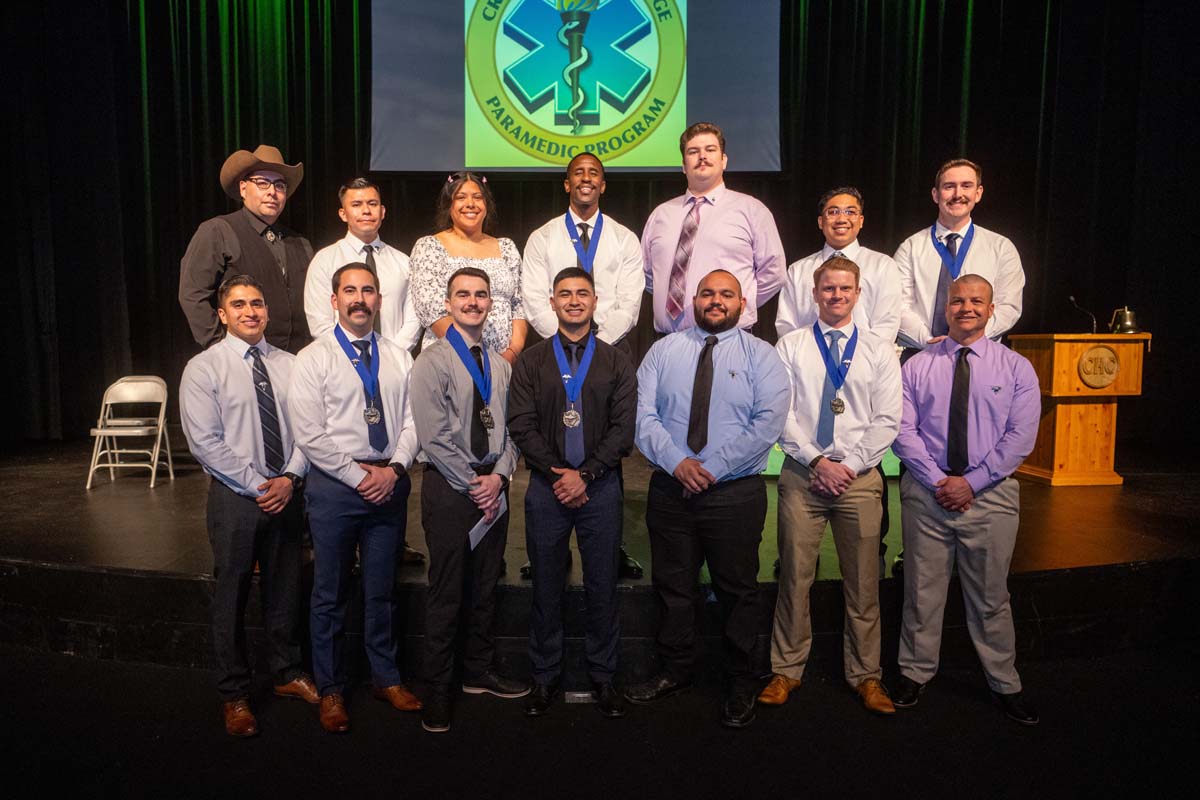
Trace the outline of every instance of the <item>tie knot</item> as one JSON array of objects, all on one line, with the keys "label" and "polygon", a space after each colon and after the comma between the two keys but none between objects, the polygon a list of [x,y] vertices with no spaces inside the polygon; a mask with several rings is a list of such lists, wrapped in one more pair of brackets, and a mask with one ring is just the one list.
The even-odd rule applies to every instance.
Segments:
[{"label": "tie knot", "polygon": [[718,337],[714,335],[708,335],[705,340],[706,345],[710,347],[715,346],[718,342]]},{"label": "tie knot", "polygon": [[586,235],[589,229],[589,223],[584,222],[580,222],[577,226],[582,234]]},{"label": "tie knot", "polygon": [[351,343],[365,356],[369,355],[370,347],[370,341],[366,340],[358,340]]},{"label": "tie knot", "polygon": [[362,248],[361,252],[365,255],[369,255],[372,254],[374,250],[373,246],[369,244],[365,244]]},{"label": "tie knot", "polygon": [[254,360],[259,360],[261,357],[261,352],[257,346],[252,346],[248,348],[248,352]]},{"label": "tie knot", "polygon": [[471,353],[476,356],[481,355],[481,348],[478,344],[470,348]]},{"label": "tie knot", "polygon": [[953,244],[959,237],[959,234],[953,232],[946,234],[945,239],[947,245]]},{"label": "tie knot", "polygon": [[957,357],[959,361],[966,361],[968,356],[971,351],[971,348],[965,346],[960,348],[958,352]]},{"label": "tie knot", "polygon": [[838,250],[833,253],[831,257],[834,258],[844,258],[844,254],[842,251]]},{"label": "tie knot", "polygon": [[844,335],[841,331],[837,330],[832,330],[827,334],[830,338],[831,342],[836,342],[841,339]]}]

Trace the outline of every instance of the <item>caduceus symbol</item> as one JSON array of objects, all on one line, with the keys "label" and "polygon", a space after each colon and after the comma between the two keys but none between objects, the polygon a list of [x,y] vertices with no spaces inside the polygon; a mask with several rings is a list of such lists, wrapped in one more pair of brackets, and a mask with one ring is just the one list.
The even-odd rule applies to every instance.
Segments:
[{"label": "caduceus symbol", "polygon": [[572,99],[567,115],[573,124],[572,133],[577,134],[580,129],[579,110],[584,106],[586,99],[580,80],[580,71],[587,63],[590,57],[588,50],[583,46],[583,38],[591,13],[599,8],[601,0],[556,0],[556,5],[563,23],[556,37],[568,50],[568,63],[562,73],[563,80],[570,86]]}]

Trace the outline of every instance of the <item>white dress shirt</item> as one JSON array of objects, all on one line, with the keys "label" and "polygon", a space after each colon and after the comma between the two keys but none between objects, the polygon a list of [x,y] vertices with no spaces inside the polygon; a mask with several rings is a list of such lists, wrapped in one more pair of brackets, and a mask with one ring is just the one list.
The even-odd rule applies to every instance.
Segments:
[{"label": "white dress shirt", "polygon": [[348,233],[344,238],[317,252],[309,265],[304,290],[304,307],[311,335],[316,338],[332,330],[338,319],[336,310],[331,306],[332,278],[337,269],[349,263],[365,262],[364,246],[373,248],[382,304],[379,313],[380,335],[411,351],[420,337],[422,328],[413,305],[410,289],[410,260],[406,254],[388,245],[378,238],[368,245]]},{"label": "white dress shirt", "polygon": [[[781,450],[805,466],[820,454],[839,461],[859,475],[879,464],[898,433],[902,407],[901,371],[893,343],[861,330],[844,384],[836,395],[844,400],[845,411],[834,418],[833,442],[823,450],[815,441],[827,372],[811,324],[788,333],[778,342],[776,348],[789,374],[792,390],[791,404],[780,443]],[[839,343],[842,356],[856,328],[853,322],[839,330],[847,335]],[[819,321],[818,326],[828,345],[828,333],[833,327]]]},{"label": "white dress shirt", "polygon": [[[182,427],[191,452],[207,473],[237,493],[249,497],[258,497],[263,493],[257,488],[268,480],[257,391],[253,377],[253,359],[249,354],[250,344],[228,333],[222,340],[191,359],[185,367],[179,390]],[[300,449],[295,446],[287,421],[289,387],[295,356],[271,345],[264,338],[257,345],[272,385],[285,461],[283,472],[305,475],[309,463]]]},{"label": "white dress shirt", "polygon": [[[901,293],[899,270],[894,260],[888,255],[863,247],[856,240],[840,250],[843,256],[852,261],[859,267],[861,293],[853,311],[853,321],[859,328],[873,333],[886,341],[894,342],[900,325]],[[813,272],[838,251],[827,243],[821,250],[790,265],[781,293],[776,320],[777,335],[781,337],[797,328],[809,327],[819,318],[818,307],[811,296],[814,287]]]},{"label": "white dress shirt", "polygon": [[[931,240],[929,227],[925,227],[906,239],[897,250],[895,259],[900,272],[902,300],[899,341],[904,346],[923,349],[930,338],[933,318],[944,313],[944,308],[935,308],[937,287],[942,261]],[[1025,278],[1020,258],[1012,242],[1003,236],[975,224],[972,244],[965,258],[960,274],[979,274],[993,285],[995,312],[984,330],[988,338],[997,339],[1017,324],[1022,311],[1022,294]],[[936,237],[943,242],[949,230],[938,222],[936,226]],[[965,236],[967,227],[957,232]]]},{"label": "white dress shirt", "polygon": [[[624,337],[637,323],[645,283],[641,246],[635,234],[608,215],[604,215],[600,239],[594,238],[597,214],[585,221],[568,209],[577,235],[580,222],[588,222],[592,248],[596,252],[592,273],[596,285],[597,305],[594,318],[599,328],[597,337],[611,345]],[[567,231],[563,216],[558,215],[530,234],[526,247],[522,269],[522,295],[527,319],[542,337],[549,338],[558,330],[558,320],[549,303],[554,277],[564,268],[577,266],[578,257]]]},{"label": "white dress shirt", "polygon": [[[370,445],[368,427],[363,415],[367,402],[364,384],[331,329],[302,350],[296,357],[289,394],[291,427],[297,444],[313,466],[351,487],[357,487],[368,473],[356,462],[385,460],[397,462],[408,468],[416,458],[419,448],[410,402],[409,381],[413,360],[407,350],[386,339],[376,338],[380,361],[380,396],[390,443],[385,451],[377,451]],[[343,329],[351,344],[359,339]]]}]

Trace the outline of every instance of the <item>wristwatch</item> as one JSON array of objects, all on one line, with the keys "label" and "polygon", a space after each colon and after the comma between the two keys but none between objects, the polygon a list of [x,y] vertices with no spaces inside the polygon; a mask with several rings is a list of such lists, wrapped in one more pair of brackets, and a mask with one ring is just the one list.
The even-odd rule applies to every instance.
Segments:
[{"label": "wristwatch", "polygon": [[397,480],[402,479],[406,474],[406,468],[399,462],[392,462],[387,465],[395,472]]},{"label": "wristwatch", "polygon": [[585,484],[589,484],[595,479],[595,475],[591,472],[586,470],[578,470],[581,479],[583,480]]},{"label": "wristwatch", "polygon": [[821,460],[826,457],[823,455],[818,455],[812,460],[808,464],[809,469],[814,469]]},{"label": "wristwatch", "polygon": [[508,477],[501,474],[497,476],[501,479],[501,490],[503,491],[509,489],[510,481]]},{"label": "wristwatch", "polygon": [[293,490],[297,491],[303,488],[304,482],[304,478],[296,473],[288,472],[283,476],[289,478],[292,483]]}]

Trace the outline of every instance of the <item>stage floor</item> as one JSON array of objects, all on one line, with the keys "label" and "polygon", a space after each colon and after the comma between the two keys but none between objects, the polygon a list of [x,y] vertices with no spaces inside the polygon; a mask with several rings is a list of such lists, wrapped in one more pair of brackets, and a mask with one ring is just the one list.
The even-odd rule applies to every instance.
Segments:
[{"label": "stage floor", "polygon": [[[192,575],[209,574],[212,564],[204,517],[208,478],[182,447],[178,428],[172,432],[176,453],[176,479],[172,482],[161,472],[158,486],[151,491],[146,473],[126,472],[110,483],[106,473],[99,472],[91,492],[84,489],[91,444],[84,442],[23,445],[0,456],[0,559]],[[1121,487],[1050,487],[1022,480],[1021,527],[1011,570],[1016,573],[1200,557],[1200,476],[1120,465],[1127,482]],[[637,454],[625,461],[625,539],[627,550],[647,567],[646,577],[630,585],[649,584],[650,550],[644,518],[649,471],[646,460]],[[505,583],[521,585],[517,569],[525,561],[523,496],[529,474],[521,468],[514,476]],[[760,549],[760,581],[773,582],[772,566],[777,554],[774,480],[768,482],[769,511]],[[426,551],[420,520],[420,473],[417,469],[408,512],[408,540],[416,549]],[[891,531],[886,538],[888,574],[900,546],[899,491],[893,479],[890,494]],[[836,551],[828,532],[822,546],[818,579],[839,579]],[[424,567],[405,567],[399,576],[402,583],[424,583]],[[570,583],[581,583],[580,562],[576,551]]]}]

